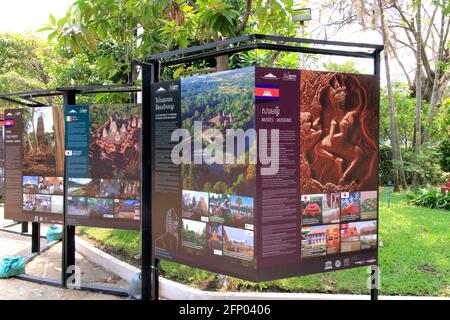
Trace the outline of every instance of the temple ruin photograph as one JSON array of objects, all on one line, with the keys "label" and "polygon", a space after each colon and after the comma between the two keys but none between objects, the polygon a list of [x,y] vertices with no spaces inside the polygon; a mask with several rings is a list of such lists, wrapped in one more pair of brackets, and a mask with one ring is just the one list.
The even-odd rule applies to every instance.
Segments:
[{"label": "temple ruin photograph", "polygon": [[23,150],[24,154],[23,161],[23,175],[34,176],[47,176],[60,177],[64,175],[64,129],[63,114],[60,107],[40,107],[24,111],[24,131]]},{"label": "temple ruin photograph", "polygon": [[142,122],[140,105],[121,105],[94,105],[90,107],[90,121],[91,125],[90,132],[91,136],[90,145],[90,154],[91,178],[128,179],[139,180],[140,176],[141,133]]}]

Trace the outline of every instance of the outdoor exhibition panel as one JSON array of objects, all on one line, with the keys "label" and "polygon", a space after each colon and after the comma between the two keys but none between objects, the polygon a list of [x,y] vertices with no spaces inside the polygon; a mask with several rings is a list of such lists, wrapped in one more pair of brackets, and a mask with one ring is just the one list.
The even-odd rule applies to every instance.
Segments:
[{"label": "outdoor exhibition panel", "polygon": [[41,107],[14,109],[7,109],[4,116],[5,148],[5,218],[12,220],[63,224],[63,197],[64,187],[63,183],[64,171],[64,121],[61,107],[54,106],[52,107]]},{"label": "outdoor exhibition panel", "polygon": [[[155,130],[155,175],[153,211],[153,238],[156,257],[254,281],[261,281],[376,264],[377,260],[378,120],[379,101],[378,76],[270,68],[251,67],[154,84],[152,90]],[[246,133],[244,148],[235,150],[237,128]],[[186,129],[185,134],[174,138],[171,133],[178,128]],[[174,155],[182,154],[181,164],[174,163]],[[212,161],[205,163],[207,155],[212,155]],[[267,153],[267,162],[260,157]]]},{"label": "outdoor exhibition panel", "polygon": [[[25,195],[33,194],[40,199],[42,195],[53,197],[58,191],[49,173],[52,168],[61,175],[62,201],[61,223],[63,223],[63,238],[61,279],[56,280],[32,276],[27,274],[18,276],[20,279],[55,286],[68,287],[74,285],[75,276],[75,235],[76,225],[82,225],[129,229],[140,229],[140,169],[140,151],[142,119],[140,118],[141,106],[137,104],[79,106],[89,110],[86,119],[94,119],[77,129],[73,122],[76,117],[68,111],[64,118],[65,108],[46,107],[45,103],[38,100],[47,97],[61,97],[65,106],[75,106],[77,96],[89,96],[108,93],[130,94],[129,100],[136,101],[136,93],[141,90],[131,85],[120,85],[104,86],[84,86],[25,92],[0,94],[1,100],[20,105],[23,109],[9,109],[6,124],[7,141],[15,148],[6,151],[13,161],[11,167],[16,175],[17,189]],[[116,206],[112,206],[113,211],[104,212],[107,219],[88,219],[78,214],[68,216],[67,210],[69,187],[72,196],[80,198],[92,198],[87,204],[96,209],[111,209],[111,206],[103,207],[97,204],[111,203],[111,198]],[[69,179],[66,162],[69,162],[69,173],[77,172],[76,153],[68,153],[66,139],[75,152],[83,142],[88,141],[87,151],[88,175],[75,175],[74,179],[93,179],[89,175],[94,174],[96,181],[94,189],[77,184],[77,180]],[[32,259],[40,253],[49,249],[53,243],[44,247],[40,247],[40,222],[48,223],[52,221],[45,217],[32,220],[32,255],[27,258]],[[80,289],[123,296],[128,295],[125,289],[81,283]],[[63,160],[63,169],[56,169],[60,155]],[[7,201],[12,194],[12,201],[20,202],[16,194],[8,193]],[[87,128],[88,136],[80,136],[77,131]],[[113,152],[111,144],[117,145],[122,145]],[[83,210],[87,207],[79,207],[83,214],[91,214]],[[64,128],[72,133],[70,138]],[[23,179],[23,174],[28,174],[28,179]],[[34,177],[38,177],[37,189]],[[127,163],[128,169],[121,171]],[[91,192],[85,196],[82,192]],[[113,142],[107,139],[112,136]],[[91,170],[91,164],[96,168]],[[18,205],[22,208],[23,202]],[[21,217],[12,219],[25,219]]]},{"label": "outdoor exhibition panel", "polygon": [[140,230],[141,196],[141,130],[142,124],[140,104],[111,104],[109,105],[70,105],[65,107],[66,133],[66,161],[67,205],[66,215],[67,223],[71,225],[80,225],[107,228],[134,229]]}]

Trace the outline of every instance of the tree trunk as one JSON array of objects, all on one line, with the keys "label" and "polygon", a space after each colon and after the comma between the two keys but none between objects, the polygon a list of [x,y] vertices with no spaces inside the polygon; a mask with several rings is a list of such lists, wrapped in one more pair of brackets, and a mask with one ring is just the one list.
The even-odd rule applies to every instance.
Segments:
[{"label": "tree trunk", "polygon": [[31,123],[33,132],[33,136],[36,148],[36,153],[40,153],[40,149],[37,137],[37,135],[34,121],[35,117],[35,111],[33,110],[31,110]]},{"label": "tree trunk", "polygon": [[218,72],[221,71],[225,71],[229,69],[228,62],[228,56],[224,55],[226,56],[222,56],[216,57],[216,61],[217,65],[216,64],[216,69]]},{"label": "tree trunk", "polygon": [[442,60],[444,47],[444,40],[445,34],[444,30],[445,22],[445,16],[444,9],[442,9],[441,23],[440,27],[439,44],[436,62],[435,63],[435,74],[433,83],[431,99],[429,112],[428,117],[428,126],[425,137],[425,141],[427,141],[430,135],[430,132],[432,128],[433,114],[438,101],[439,81],[440,77],[441,65],[440,65]]},{"label": "tree trunk", "polygon": [[[409,88],[410,87],[412,86],[412,82],[407,70],[406,69],[406,68],[399,57],[395,47],[394,46],[391,42],[389,44],[392,52],[397,62],[402,70],[405,77],[407,80]],[[386,51],[386,48],[385,49]]]},{"label": "tree trunk", "polygon": [[[388,50],[384,50],[384,58],[386,73],[387,88],[388,94],[389,111],[390,127],[391,135],[392,153],[394,181],[394,191],[399,191],[399,186],[401,182],[403,188],[407,187],[405,186],[406,181],[405,176],[401,163],[402,159],[399,138],[398,128],[397,127],[395,115],[395,105],[392,87],[389,61],[389,57]],[[385,45],[388,43],[387,34],[387,30],[385,25],[383,3],[382,5],[382,0],[378,0],[378,4],[380,9],[380,16],[383,41]]]},{"label": "tree trunk", "polygon": [[[422,49],[421,42],[422,44],[421,25],[421,1],[419,0],[417,1],[416,24],[416,40],[417,44],[416,51],[417,49],[416,56],[416,100],[415,133],[415,151],[416,165],[419,165],[418,162],[422,137],[421,122],[421,110],[422,88],[422,74],[421,70],[422,66]],[[412,182],[412,186],[415,188],[419,183],[418,178],[419,178],[417,173],[414,173]]]},{"label": "tree trunk", "polygon": [[62,110],[59,107],[55,106],[52,109],[53,120],[55,140],[55,153],[56,171],[56,175],[60,177],[64,175],[64,145],[65,141],[64,137],[65,133],[64,122],[64,118]]},{"label": "tree trunk", "polygon": [[420,147],[421,143],[421,108],[422,90],[422,86],[421,67],[422,69],[421,48],[420,42],[421,44],[421,1],[419,0],[418,3],[417,14],[416,12],[417,34],[416,36],[417,40],[416,75],[416,120],[415,124],[416,136],[416,153]]},{"label": "tree trunk", "polygon": [[25,134],[25,135],[27,143],[28,143],[29,149],[29,153],[32,154],[34,153],[34,149],[33,145],[30,140],[29,137],[28,133]]}]

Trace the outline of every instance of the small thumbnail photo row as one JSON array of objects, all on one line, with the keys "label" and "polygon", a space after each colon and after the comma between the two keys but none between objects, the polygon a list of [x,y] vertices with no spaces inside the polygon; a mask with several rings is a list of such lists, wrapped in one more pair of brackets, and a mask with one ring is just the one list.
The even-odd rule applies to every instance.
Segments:
[{"label": "small thumbnail photo row", "polygon": [[23,194],[23,199],[22,208],[24,212],[33,212],[48,213],[63,214],[63,206],[64,208],[63,196],[50,195],[32,194]]},{"label": "small thumbnail photo row", "polygon": [[36,194],[57,195],[63,195],[64,187],[63,181],[63,177],[55,177],[33,176],[23,176],[22,179],[23,183],[22,188],[24,194]]},{"label": "small thumbnail photo row", "polygon": [[183,190],[183,200],[182,198],[183,217],[194,220],[199,220],[205,222],[210,222],[223,223],[234,227],[253,230],[254,222],[254,199],[251,197],[194,191],[188,190]]},{"label": "small thumbnail photo row", "polygon": [[227,256],[248,261],[254,260],[254,232],[249,230],[241,229],[222,225],[215,223],[207,223],[200,221],[196,221],[188,219],[183,219],[182,231],[182,246],[190,248],[205,251],[220,256]]},{"label": "small thumbnail photo row", "polygon": [[353,222],[342,224],[336,224],[317,226],[302,227],[301,232],[301,254],[302,258],[323,256],[331,254],[350,252],[371,249],[375,249],[377,245],[377,220],[372,221],[365,221]]},{"label": "small thumbnail photo row", "polygon": [[323,194],[301,195],[301,217],[303,226],[329,224],[352,221],[377,219],[377,191],[368,191],[366,192],[357,192],[337,193]]},{"label": "small thumbnail photo row", "polygon": [[69,215],[88,218],[109,218],[133,220],[139,220],[141,209],[139,200],[121,199],[89,198],[91,197],[79,197],[67,196],[67,203],[68,208],[67,214]]},{"label": "small thumbnail photo row", "polygon": [[140,182],[137,180],[127,180],[105,179],[77,178],[69,178],[68,185],[68,196],[78,196],[94,198],[111,198],[134,199],[138,198],[140,194]]}]

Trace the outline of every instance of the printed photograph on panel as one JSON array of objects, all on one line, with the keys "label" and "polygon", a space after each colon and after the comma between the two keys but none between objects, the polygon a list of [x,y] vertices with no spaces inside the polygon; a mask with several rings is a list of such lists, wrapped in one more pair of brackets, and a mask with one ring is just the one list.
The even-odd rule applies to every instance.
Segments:
[{"label": "printed photograph on panel", "polygon": [[64,176],[64,122],[63,113],[60,107],[40,107],[36,108],[29,108],[23,109],[23,121],[24,125],[23,130],[23,176],[37,176],[60,177]]},{"label": "printed photograph on panel", "polygon": [[302,194],[308,194],[353,191],[372,190],[377,189],[378,178],[377,174],[378,140],[378,97],[376,81],[373,76],[329,72],[307,71],[301,71],[301,91],[300,120],[301,124],[300,145],[300,168],[301,176],[300,181]]},{"label": "printed photograph on panel", "polygon": [[113,104],[111,105],[91,105],[89,108],[90,130],[90,166],[91,178],[114,179],[121,179],[140,180],[141,134],[142,121],[141,116],[141,105],[137,104]]}]

